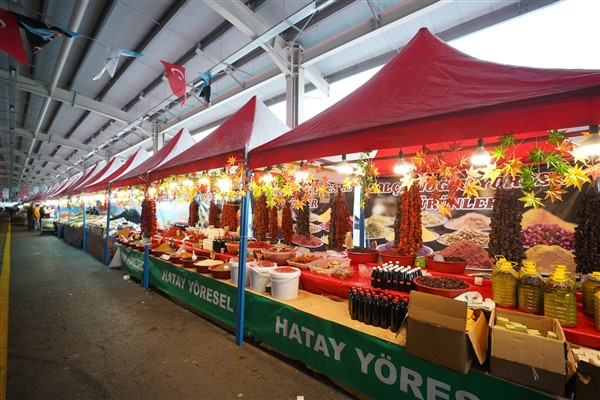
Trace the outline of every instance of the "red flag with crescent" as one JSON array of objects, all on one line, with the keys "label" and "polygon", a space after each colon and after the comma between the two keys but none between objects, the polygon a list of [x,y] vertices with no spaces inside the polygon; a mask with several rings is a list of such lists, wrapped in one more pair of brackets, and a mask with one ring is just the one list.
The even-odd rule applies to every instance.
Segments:
[{"label": "red flag with crescent", "polygon": [[12,13],[4,9],[0,9],[0,50],[4,51],[17,60],[17,61],[25,66],[28,66],[28,61],[26,55],[17,20]]},{"label": "red flag with crescent", "polygon": [[171,64],[167,62],[161,60],[165,68],[167,80],[174,95],[179,97],[183,96],[182,107],[185,103],[186,99],[186,87],[185,68],[177,65]]}]

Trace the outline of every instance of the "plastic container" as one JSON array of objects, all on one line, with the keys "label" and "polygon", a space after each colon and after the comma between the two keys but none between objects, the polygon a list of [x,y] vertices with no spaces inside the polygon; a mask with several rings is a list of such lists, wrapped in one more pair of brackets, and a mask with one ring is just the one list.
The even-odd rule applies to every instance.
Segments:
[{"label": "plastic container", "polygon": [[596,287],[600,286],[600,271],[595,271],[590,274],[586,275],[586,280],[582,284],[582,298],[583,312],[585,315],[592,316],[594,315],[594,295]]},{"label": "plastic container", "polygon": [[465,261],[459,262],[444,261],[434,260],[432,255],[425,258],[426,265],[429,269],[440,272],[444,273],[455,274],[460,274],[464,273],[467,264]]},{"label": "plastic container", "polygon": [[273,268],[269,271],[271,283],[271,294],[275,299],[284,300],[291,300],[298,297],[299,285],[300,269],[287,266],[289,267],[281,267]]},{"label": "plastic container", "polygon": [[[426,278],[432,278],[430,277],[418,276],[413,279],[414,284],[416,285],[417,291],[436,295],[450,298],[454,298],[470,290],[471,290],[471,285],[467,282],[462,280],[465,286],[464,288],[460,289],[455,289],[435,288],[430,286],[426,286],[421,283],[419,279]],[[432,277],[435,279],[439,279],[444,277]],[[458,279],[457,277],[452,279]]]},{"label": "plastic container", "polygon": [[266,267],[259,264],[255,264],[248,267],[249,271],[249,275],[250,287],[254,290],[258,292],[266,292],[266,288],[270,283],[270,271],[276,267],[276,265]]},{"label": "plastic container", "polygon": [[[229,261],[229,264],[231,272],[231,279],[232,283],[236,286],[238,285],[238,270],[239,264],[237,256],[236,258]],[[250,280],[249,276],[250,272],[249,267],[255,264],[254,263],[253,261],[247,261],[246,264],[246,278],[245,285],[246,287],[250,286]]]},{"label": "plastic container", "polygon": [[262,251],[264,259],[274,262],[282,266],[287,265],[287,260],[295,256],[295,252],[292,247],[274,246]]},{"label": "plastic container", "polygon": [[377,250],[366,248],[353,248],[347,250],[347,255],[350,260],[355,263],[372,263],[377,262],[379,254]]},{"label": "plastic container", "polygon": [[383,263],[399,263],[400,265],[413,266],[415,262],[416,256],[414,255],[408,256],[398,255],[393,251],[382,251],[380,253]]},{"label": "plastic container", "polygon": [[575,327],[577,322],[577,300],[575,287],[566,276],[563,269],[556,269],[551,278],[545,286],[544,297],[544,315],[548,317],[556,318],[563,327]]},{"label": "plastic container", "polygon": [[511,263],[507,261],[499,261],[497,264],[495,273],[492,274],[492,281],[493,299],[496,304],[502,307],[511,308],[517,308],[517,286],[518,276]]},{"label": "plastic container", "polygon": [[593,300],[594,298],[594,320],[595,326],[598,331],[600,331],[600,286],[599,286],[595,288],[594,293]]},{"label": "plastic container", "polygon": [[520,272],[520,276],[517,285],[518,309],[524,312],[538,315],[542,315],[544,312],[543,304],[545,283],[544,279],[536,269],[536,264],[532,262],[523,262],[523,267]]}]

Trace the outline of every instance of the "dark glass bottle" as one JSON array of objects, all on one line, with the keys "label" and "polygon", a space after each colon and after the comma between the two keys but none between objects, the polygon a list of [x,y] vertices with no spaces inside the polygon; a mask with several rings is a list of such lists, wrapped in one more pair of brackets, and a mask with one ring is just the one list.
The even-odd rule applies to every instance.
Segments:
[{"label": "dark glass bottle", "polygon": [[360,290],[358,296],[357,295],[357,300],[355,304],[357,309],[357,320],[360,322],[364,322],[364,307],[365,295],[364,291]]},{"label": "dark glass bottle", "polygon": [[394,299],[391,306],[390,317],[391,315],[390,322],[390,327],[391,331],[395,333],[399,330],[401,322],[400,315],[401,317],[401,306],[398,298],[394,298]]},{"label": "dark glass bottle", "polygon": [[372,320],[373,302],[373,298],[371,294],[367,294],[364,304],[364,323],[368,325],[372,325]]},{"label": "dark glass bottle", "polygon": [[384,296],[381,301],[380,306],[380,327],[386,329],[388,329],[390,325],[390,305],[389,300],[387,296]]},{"label": "dark glass bottle", "polygon": [[372,315],[372,325],[376,327],[380,327],[380,307],[381,301],[379,296],[375,296],[373,300]]}]

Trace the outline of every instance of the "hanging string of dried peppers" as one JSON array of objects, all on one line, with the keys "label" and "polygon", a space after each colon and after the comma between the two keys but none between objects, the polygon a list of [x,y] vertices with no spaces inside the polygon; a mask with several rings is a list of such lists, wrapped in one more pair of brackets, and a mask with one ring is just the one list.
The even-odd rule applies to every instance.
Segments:
[{"label": "hanging string of dried peppers", "polygon": [[269,210],[269,235],[272,239],[276,239],[278,236],[279,231],[278,233],[279,228],[278,223],[278,210],[276,206],[272,206]]},{"label": "hanging string of dried peppers", "polygon": [[219,213],[220,211],[218,206],[213,199],[210,203],[208,217],[208,221],[209,225],[215,227],[219,227]]},{"label": "hanging string of dried peppers", "polygon": [[398,251],[399,255],[412,255],[417,251],[421,249],[423,245],[422,237],[421,214],[422,203],[421,202],[419,186],[413,183],[409,190],[405,189],[402,194],[401,205],[400,237]]},{"label": "hanging string of dried peppers", "polygon": [[140,223],[141,227],[142,235],[146,237],[151,237],[157,233],[157,229],[156,206],[155,201],[151,198],[147,196],[142,202],[141,206],[141,210]]},{"label": "hanging string of dried peppers", "polygon": [[198,204],[195,198],[193,198],[190,202],[189,208],[188,223],[189,226],[196,226],[198,223],[199,219],[198,208]]},{"label": "hanging string of dried peppers", "polygon": [[266,203],[267,199],[265,194],[263,194],[257,199],[253,218],[253,226],[254,236],[257,240],[262,241],[266,241],[266,234],[269,229],[269,221]]},{"label": "hanging string of dried peppers", "polygon": [[224,228],[228,226],[229,230],[235,232],[238,226],[237,215],[237,208],[234,202],[227,202],[223,205],[222,220],[222,224]]}]

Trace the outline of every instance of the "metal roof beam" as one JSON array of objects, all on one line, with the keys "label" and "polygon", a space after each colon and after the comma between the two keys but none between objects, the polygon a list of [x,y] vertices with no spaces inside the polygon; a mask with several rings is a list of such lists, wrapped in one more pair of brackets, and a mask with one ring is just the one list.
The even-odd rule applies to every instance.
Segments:
[{"label": "metal roof beam", "polygon": [[[41,132],[34,136],[33,137],[33,132],[22,128],[14,128],[14,134],[17,136],[25,137],[25,138],[38,140],[44,142],[51,144],[55,144],[80,150],[88,152],[91,152],[95,150],[95,147],[83,144],[75,141],[62,138],[56,135]],[[97,154],[100,158],[104,159],[106,155],[106,151],[98,151]],[[4,129],[8,129],[8,127],[0,127],[0,130]],[[27,155],[25,153],[25,158]]]},{"label": "metal roof beam", "polygon": [[[124,122],[128,124],[139,122],[137,117],[129,113],[96,100],[76,92],[56,87],[54,90],[50,91],[48,85],[42,82],[22,76],[14,78],[17,82],[18,89],[60,102],[69,104],[74,107],[85,109],[112,119]],[[0,79],[8,81],[10,72],[6,70],[0,70]],[[148,129],[149,125],[143,128]]]}]

